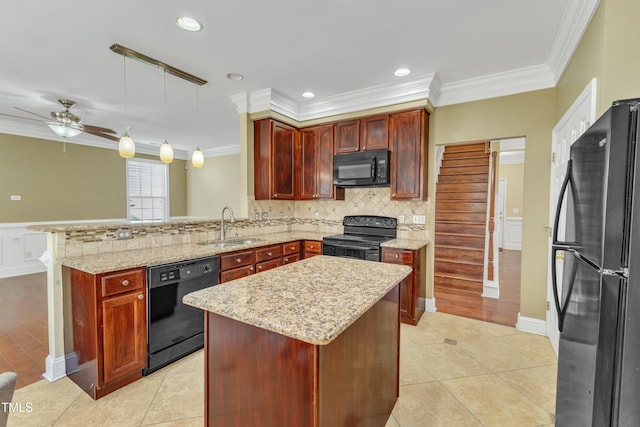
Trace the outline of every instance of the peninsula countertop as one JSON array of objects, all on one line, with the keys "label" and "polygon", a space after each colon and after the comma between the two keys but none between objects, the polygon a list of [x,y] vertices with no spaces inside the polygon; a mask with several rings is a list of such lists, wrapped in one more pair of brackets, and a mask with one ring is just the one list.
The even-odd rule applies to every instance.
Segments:
[{"label": "peninsula countertop", "polygon": [[326,345],[335,339],[412,271],[410,267],[399,265],[326,256],[316,256],[258,274],[249,276],[188,294],[182,300],[186,304],[292,338],[316,345]]}]

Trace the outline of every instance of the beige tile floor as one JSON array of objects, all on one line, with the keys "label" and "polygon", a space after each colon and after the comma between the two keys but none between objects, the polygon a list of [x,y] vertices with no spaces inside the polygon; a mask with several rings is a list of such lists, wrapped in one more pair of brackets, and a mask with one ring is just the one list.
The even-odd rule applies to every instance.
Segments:
[{"label": "beige tile floor", "polygon": [[[400,397],[385,427],[478,426],[540,426],[553,425],[555,408],[555,389],[557,362],[547,338],[517,331],[513,328],[439,313],[425,313],[417,327],[401,325],[401,378]],[[19,404],[23,411],[10,413],[8,426],[167,426],[203,426],[203,352],[200,351],[95,402],[67,378],[51,383],[43,380],[17,390],[12,401]]]}]

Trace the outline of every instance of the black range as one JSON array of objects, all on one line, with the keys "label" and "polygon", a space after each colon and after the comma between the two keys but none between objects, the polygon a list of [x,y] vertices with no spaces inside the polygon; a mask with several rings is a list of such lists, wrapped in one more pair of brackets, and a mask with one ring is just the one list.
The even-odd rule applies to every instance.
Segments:
[{"label": "black range", "polygon": [[380,244],[389,240],[395,239],[397,234],[397,222],[396,218],[390,217],[366,215],[356,215],[343,217],[344,234],[327,236],[323,238],[323,255],[335,256],[375,261],[380,261],[381,257]]}]

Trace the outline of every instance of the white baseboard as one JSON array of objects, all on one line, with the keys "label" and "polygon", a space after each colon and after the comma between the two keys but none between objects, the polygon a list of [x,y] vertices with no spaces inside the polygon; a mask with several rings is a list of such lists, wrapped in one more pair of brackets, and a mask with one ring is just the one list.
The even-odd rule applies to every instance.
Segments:
[{"label": "white baseboard", "polygon": [[497,298],[495,299],[499,298],[499,289],[498,282],[496,281],[490,281],[485,279],[483,285],[483,290],[482,297]]},{"label": "white baseboard", "polygon": [[522,331],[540,335],[547,336],[547,332],[546,321],[538,319],[527,317],[522,316],[518,312],[518,318],[516,326],[516,329]]},{"label": "white baseboard", "polygon": [[430,312],[432,313],[436,312],[435,298],[426,298],[420,297],[419,300],[422,300],[418,303],[423,307],[422,309],[426,312]]},{"label": "white baseboard", "polygon": [[50,355],[48,355],[45,361],[46,372],[43,375],[44,378],[51,382],[58,380],[66,376],[65,357],[63,356],[55,358]]}]

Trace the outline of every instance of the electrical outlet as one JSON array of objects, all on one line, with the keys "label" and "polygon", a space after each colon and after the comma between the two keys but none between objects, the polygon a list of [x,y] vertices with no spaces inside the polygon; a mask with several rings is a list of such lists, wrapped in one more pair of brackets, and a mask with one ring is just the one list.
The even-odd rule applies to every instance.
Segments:
[{"label": "electrical outlet", "polygon": [[404,224],[405,220],[405,216],[403,215],[399,215],[398,218],[398,223],[400,224]]},{"label": "electrical outlet", "polygon": [[426,216],[424,215],[413,215],[413,216],[412,220],[413,224],[426,224]]},{"label": "electrical outlet", "polygon": [[319,214],[318,212],[314,212],[313,217],[313,218],[317,220],[319,218]]},{"label": "electrical outlet", "polygon": [[118,229],[116,232],[116,238],[119,239],[127,239],[132,238],[132,235],[131,230],[127,229]]}]

